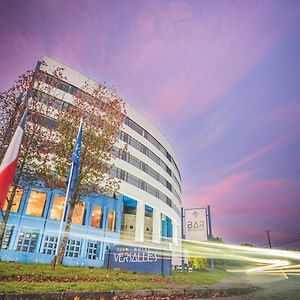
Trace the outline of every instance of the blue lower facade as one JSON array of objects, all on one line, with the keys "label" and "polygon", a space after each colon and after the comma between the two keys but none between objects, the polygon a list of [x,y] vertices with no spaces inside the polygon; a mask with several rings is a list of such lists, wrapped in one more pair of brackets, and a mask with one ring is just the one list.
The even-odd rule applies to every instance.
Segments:
[{"label": "blue lower facade", "polygon": [[[50,218],[53,207],[55,196],[64,196],[63,192],[59,190],[52,190],[44,188],[24,188],[21,201],[17,212],[11,212],[4,235],[4,239],[0,253],[0,259],[4,261],[13,261],[49,264],[53,259],[58,239],[58,234],[61,221]],[[72,224],[67,245],[63,264],[75,266],[84,266],[99,267],[103,266],[105,251],[115,244],[119,241],[122,216],[123,198],[115,199],[104,195],[94,194],[83,199],[84,207],[84,213],[82,219],[82,224]],[[33,191],[41,192],[46,198],[41,216],[28,215],[29,198]],[[91,226],[91,216],[95,205],[101,208],[101,223],[98,228]],[[108,214],[112,210],[115,214],[114,226],[108,231]],[[67,205],[67,212],[69,209],[69,205]],[[2,222],[2,214],[0,219]]]},{"label": "blue lower facade", "polygon": [[[0,252],[0,260],[33,263],[49,264],[53,259],[57,245],[61,221],[61,215],[57,220],[53,217],[59,209],[62,213],[61,204],[65,197],[65,193],[60,190],[52,190],[45,188],[22,187],[22,192],[13,212],[11,211]],[[127,213],[135,216],[137,200],[119,194],[117,199],[103,195],[97,194],[93,194],[82,199],[82,208],[80,211],[80,219],[77,215],[77,224],[72,223],[63,262],[64,265],[77,266],[102,267],[104,264],[105,253],[115,245],[119,244],[122,237],[121,227],[123,232],[134,231],[134,223],[125,223],[136,220],[129,217]],[[167,216],[161,218],[161,240],[172,239],[172,220]],[[151,226],[153,209],[146,205],[144,218],[149,222],[145,230],[145,234],[149,233],[151,235],[152,230]],[[66,216],[68,215],[69,205],[67,206],[62,229],[62,234],[65,227]],[[94,217],[96,210],[98,213],[98,219]],[[56,202],[58,197],[61,203]],[[0,215],[0,221],[2,221],[2,215]]]}]

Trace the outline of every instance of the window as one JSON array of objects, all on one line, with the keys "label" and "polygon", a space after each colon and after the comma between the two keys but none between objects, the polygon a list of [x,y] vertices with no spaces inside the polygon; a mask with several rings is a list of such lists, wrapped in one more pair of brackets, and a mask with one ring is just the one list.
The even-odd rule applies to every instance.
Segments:
[{"label": "window", "polygon": [[137,139],[132,138],[131,137],[130,142],[129,144],[133,147],[139,151],[143,150],[142,149],[142,147],[141,143],[136,140]]},{"label": "window", "polygon": [[75,86],[69,86],[69,93],[73,95],[76,95],[78,90]]},{"label": "window", "polygon": [[53,236],[46,236],[45,239],[44,246],[43,244],[43,249],[42,253],[44,254],[53,255],[55,254],[55,252],[57,245],[58,238]]},{"label": "window", "polygon": [[172,203],[171,199],[167,197],[166,199],[166,203],[168,206],[172,207]]},{"label": "window", "polygon": [[150,167],[148,169],[148,174],[153,178],[157,180],[159,180],[159,176],[160,177],[158,173],[153,169]]},{"label": "window", "polygon": [[72,257],[79,257],[80,252],[81,242],[80,240],[68,240],[65,252],[65,256]]},{"label": "window", "polygon": [[128,176],[127,181],[128,183],[133,185],[137,187],[138,187],[140,186],[139,179],[135,176],[129,173],[128,172]]},{"label": "window", "polygon": [[65,82],[60,81],[57,86],[57,88],[65,92],[68,92],[69,88],[68,84],[64,83]]},{"label": "window", "polygon": [[129,157],[129,163],[134,166],[138,168],[140,168],[140,160],[135,157],[131,155]]},{"label": "window", "polygon": [[16,250],[18,251],[29,252],[34,252],[35,250],[38,238],[38,234],[37,233],[27,232],[21,232],[19,236],[18,242]]},{"label": "window", "polygon": [[171,177],[171,170],[167,165],[166,167],[166,171]]},{"label": "window", "polygon": [[78,202],[75,206],[72,218],[72,222],[73,224],[77,224],[82,225],[83,221],[85,207],[85,203],[81,202]]},{"label": "window", "polygon": [[141,135],[142,135],[143,131],[143,129],[135,122],[129,118],[126,118],[125,123],[128,126],[135,131]]},{"label": "window", "polygon": [[157,197],[158,193],[158,190],[151,185],[149,183],[147,186],[147,192],[151,194],[156,197]]},{"label": "window", "polygon": [[93,227],[100,228],[102,212],[102,208],[100,206],[94,205],[93,208],[91,222],[91,226]]},{"label": "window", "polygon": [[50,219],[57,220],[61,221],[63,212],[64,209],[65,197],[59,196],[60,195],[55,195],[51,211]]},{"label": "window", "polygon": [[93,260],[97,259],[99,255],[99,250],[98,252],[99,247],[99,243],[92,241],[94,242],[89,241],[91,242],[88,242],[87,251],[87,258],[89,259],[93,259]]},{"label": "window", "polygon": [[35,190],[32,190],[29,198],[27,207],[26,214],[29,215],[40,217],[43,215],[43,212],[47,196],[48,195],[44,192],[39,191]]},{"label": "window", "polygon": [[13,227],[7,227],[3,236],[2,247],[0,248],[4,249],[8,249],[10,242],[13,230]]},{"label": "window", "polygon": [[170,183],[171,182],[166,181],[166,187],[171,191],[172,191],[172,187]]},{"label": "window", "polygon": [[[13,201],[13,206],[12,204],[11,212],[18,212],[20,204],[24,190],[22,189],[24,188],[18,187],[15,194]],[[9,200],[11,195],[12,189],[12,187],[10,187],[7,197]],[[7,202],[6,200],[2,209],[5,210],[7,209]]]},{"label": "window", "polygon": [[117,177],[117,170],[114,166],[110,171],[110,175],[113,177]]},{"label": "window", "polygon": [[115,213],[116,215],[115,211],[111,210],[110,209],[108,216],[108,230],[111,231],[115,231]]},{"label": "window", "polygon": [[153,153],[153,152],[149,150],[148,155],[149,158],[158,164],[160,163],[160,160],[157,155]]},{"label": "window", "polygon": [[166,152],[166,156],[169,161],[172,162],[172,158],[170,154],[168,153],[170,152]]}]

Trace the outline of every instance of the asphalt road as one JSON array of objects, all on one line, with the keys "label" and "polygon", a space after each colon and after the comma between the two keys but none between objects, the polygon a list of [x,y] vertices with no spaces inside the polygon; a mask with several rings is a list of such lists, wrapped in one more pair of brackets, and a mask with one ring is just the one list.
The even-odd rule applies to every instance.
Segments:
[{"label": "asphalt road", "polygon": [[243,299],[261,299],[265,300],[267,299],[296,300],[300,300],[300,276],[290,276],[286,278],[282,276],[251,275],[242,275],[238,277],[241,282],[241,286],[245,286],[250,285],[260,287],[256,292],[246,295],[239,296],[223,297],[219,299],[228,299],[232,300]]}]

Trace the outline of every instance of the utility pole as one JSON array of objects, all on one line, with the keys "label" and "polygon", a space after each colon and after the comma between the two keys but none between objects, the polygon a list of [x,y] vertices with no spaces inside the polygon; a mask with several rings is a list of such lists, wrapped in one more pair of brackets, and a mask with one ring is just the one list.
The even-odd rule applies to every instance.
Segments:
[{"label": "utility pole", "polygon": [[269,245],[270,248],[272,248],[270,236],[269,232],[271,232],[271,230],[265,230],[265,231],[267,234]]},{"label": "utility pole", "polygon": [[[207,216],[209,228],[208,233],[208,239],[211,239],[213,236],[212,230],[211,219],[211,214],[210,205],[208,205],[207,208]],[[212,256],[211,261],[211,271],[213,274],[214,270],[214,259]]]}]

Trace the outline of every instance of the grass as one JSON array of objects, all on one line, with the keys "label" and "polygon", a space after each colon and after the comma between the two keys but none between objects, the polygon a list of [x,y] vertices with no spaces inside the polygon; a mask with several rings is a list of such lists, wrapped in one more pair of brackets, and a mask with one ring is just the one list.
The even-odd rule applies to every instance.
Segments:
[{"label": "grass", "polygon": [[73,267],[60,266],[53,272],[50,265],[17,263],[11,262],[0,262],[0,292],[10,293],[13,292],[37,292],[88,291],[134,290],[141,289],[171,288],[174,287],[178,288],[196,285],[198,286],[214,284],[225,276],[225,271],[216,271],[212,274],[210,271],[202,272],[173,272],[172,276],[166,277],[159,275],[142,274],[121,270],[108,270],[101,268]]}]

